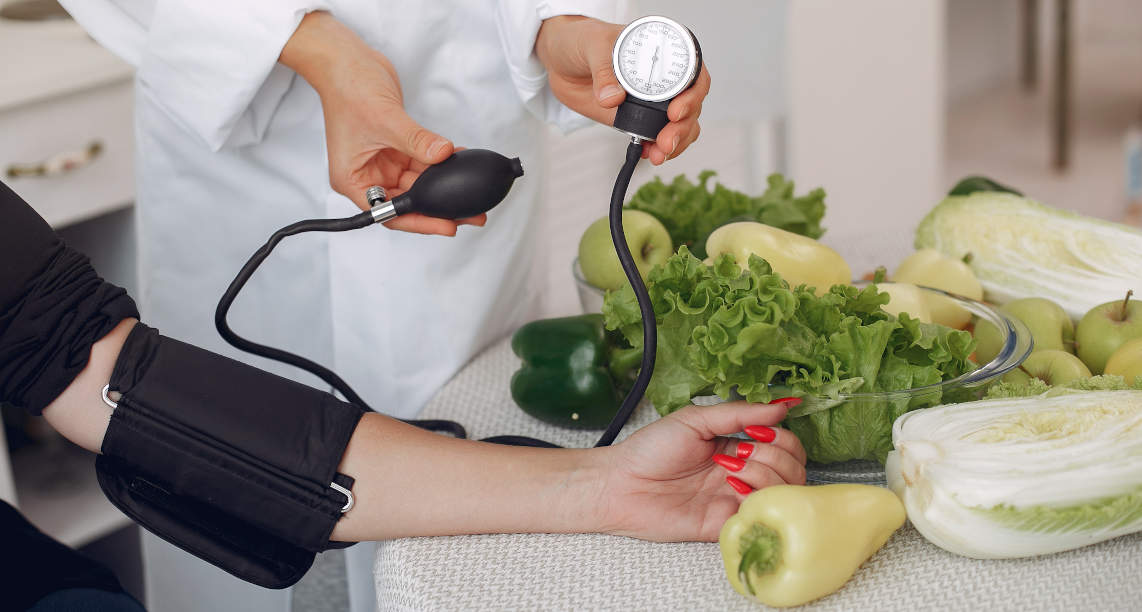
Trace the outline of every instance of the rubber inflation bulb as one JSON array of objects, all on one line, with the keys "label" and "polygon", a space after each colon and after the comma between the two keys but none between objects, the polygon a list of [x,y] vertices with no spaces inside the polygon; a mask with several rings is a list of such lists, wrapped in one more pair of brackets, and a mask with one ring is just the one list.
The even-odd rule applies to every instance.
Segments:
[{"label": "rubber inflation bulb", "polygon": [[428,168],[419,176],[408,191],[392,200],[397,215],[414,212],[433,217],[449,219],[459,219],[475,216],[486,212],[496,206],[506,197],[515,179],[524,174],[519,158],[508,158],[498,153],[484,149],[467,149],[457,152],[444,161]]}]

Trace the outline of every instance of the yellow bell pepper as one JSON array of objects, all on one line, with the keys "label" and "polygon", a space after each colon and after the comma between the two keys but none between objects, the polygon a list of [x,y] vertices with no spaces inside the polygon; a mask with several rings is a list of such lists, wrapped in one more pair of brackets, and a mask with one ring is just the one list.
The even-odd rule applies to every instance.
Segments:
[{"label": "yellow bell pepper", "polygon": [[[952,258],[934,249],[921,249],[906,258],[896,270],[891,279],[896,282],[935,288],[975,300],[983,300],[983,288],[965,259]],[[961,306],[955,301],[928,291],[927,298],[933,322],[963,330],[971,321],[971,313]],[[971,256],[965,256],[969,261]]]},{"label": "yellow bell pepper", "polygon": [[731,254],[743,269],[747,269],[750,254],[755,254],[767,260],[775,272],[779,274],[793,287],[804,284],[814,287],[818,296],[828,293],[830,287],[835,284],[848,284],[852,282],[851,269],[841,255],[829,247],[810,238],[757,222],[737,222],[724,225],[715,230],[707,237],[706,248],[710,263],[715,261],[719,255],[726,253]]},{"label": "yellow bell pepper", "polygon": [[830,594],[845,584],[861,564],[884,545],[888,539],[905,521],[905,510],[898,497],[889,490],[869,485],[836,484],[819,486],[777,485],[754,492],[741,504],[738,512],[723,525],[719,540],[727,577],[734,589],[767,605],[777,607],[797,606]]}]

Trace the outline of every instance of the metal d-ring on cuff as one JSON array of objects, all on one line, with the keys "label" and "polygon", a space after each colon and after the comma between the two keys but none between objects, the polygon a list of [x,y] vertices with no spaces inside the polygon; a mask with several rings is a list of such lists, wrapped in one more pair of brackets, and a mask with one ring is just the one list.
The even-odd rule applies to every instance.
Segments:
[{"label": "metal d-ring on cuff", "polygon": [[351,510],[354,505],[355,501],[351,491],[331,481],[330,487],[346,496],[347,501],[340,511],[343,514]]},{"label": "metal d-ring on cuff", "polygon": [[109,384],[103,387],[101,393],[102,401],[107,405],[113,409],[118,409],[118,404],[109,398]]}]

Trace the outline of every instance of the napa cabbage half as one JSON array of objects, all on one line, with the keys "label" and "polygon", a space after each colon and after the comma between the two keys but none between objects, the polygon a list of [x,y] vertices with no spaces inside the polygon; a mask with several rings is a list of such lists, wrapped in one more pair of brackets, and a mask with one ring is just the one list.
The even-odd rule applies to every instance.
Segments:
[{"label": "napa cabbage half", "polygon": [[950,552],[974,558],[1013,558],[1060,552],[1142,530],[1142,390],[1085,392],[972,402],[908,412],[895,421],[893,428],[894,449],[885,465],[889,484],[905,503],[909,519],[928,540]]},{"label": "napa cabbage half", "polygon": [[919,225],[915,239],[916,248],[933,248],[958,259],[971,253],[970,265],[983,286],[987,299],[1000,304],[1023,297],[1045,297],[1061,305],[1072,318],[1078,319],[1096,305],[1122,299],[1128,289],[1142,290],[1142,230],[1049,207],[1014,193],[997,191],[977,191],[966,195],[949,196],[932,210]]}]

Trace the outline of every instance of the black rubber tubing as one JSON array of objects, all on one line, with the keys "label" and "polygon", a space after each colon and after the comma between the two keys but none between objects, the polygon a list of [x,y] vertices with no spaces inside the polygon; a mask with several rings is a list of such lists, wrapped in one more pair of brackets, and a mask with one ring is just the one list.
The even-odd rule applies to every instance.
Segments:
[{"label": "black rubber tubing", "polygon": [[[240,350],[294,366],[314,374],[342,394],[347,401],[363,409],[376,412],[349,385],[334,372],[311,360],[284,350],[250,341],[233,331],[228,324],[227,315],[232,303],[257,269],[282,239],[297,234],[316,231],[327,232],[341,232],[371,226],[374,221],[371,213],[366,211],[350,217],[339,219],[316,219],[297,222],[276,231],[263,246],[256,251],[243,266],[221,297],[215,311],[215,327],[224,340]],[[400,420],[427,430],[449,433],[459,438],[467,437],[466,430],[458,423],[445,420]]]},{"label": "black rubber tubing", "polygon": [[[611,422],[595,445],[596,447],[609,446],[627,423],[643,397],[650,380],[655,363],[657,340],[656,321],[648,293],[626,241],[622,220],[623,203],[635,168],[641,158],[642,141],[632,140],[626,150],[625,161],[616,179],[609,207],[609,222],[612,240],[625,274],[635,293],[642,317],[643,339],[643,354],[639,373]],[[558,445],[524,436],[506,435],[484,438],[483,441],[511,445],[562,448]]]},{"label": "black rubber tubing", "polygon": [[[215,327],[224,340],[240,350],[294,366],[314,374],[342,394],[347,401],[366,410],[375,412],[351,386],[332,371],[311,360],[287,351],[248,340],[232,330],[227,321],[227,314],[235,299],[257,269],[283,238],[306,232],[341,232],[370,226],[374,223],[371,212],[367,211],[347,218],[305,220],[287,226],[277,231],[249,258],[221,297],[215,311]],[[610,231],[622,268],[635,293],[642,317],[643,337],[643,354],[639,373],[611,422],[595,445],[599,447],[612,444],[639,404],[649,383],[655,363],[657,339],[656,322],[650,298],[626,241],[622,223],[623,202],[634,170],[641,158],[642,142],[633,139],[627,147],[625,161],[616,179],[609,208]],[[458,423],[447,420],[399,420],[428,430],[449,433],[458,438],[467,438],[466,430]],[[561,446],[549,442],[524,436],[502,435],[482,439],[482,441],[508,445],[556,448]]]},{"label": "black rubber tubing", "polygon": [[657,345],[657,332],[656,319],[647,289],[636,266],[626,240],[622,220],[623,203],[634,170],[641,157],[643,143],[635,138],[627,146],[625,162],[616,179],[610,204],[609,221],[612,239],[628,281],[633,289],[641,312],[643,335],[643,353],[639,374],[612,421],[595,446],[600,447],[612,444],[633,413],[645,393],[654,369]]}]

